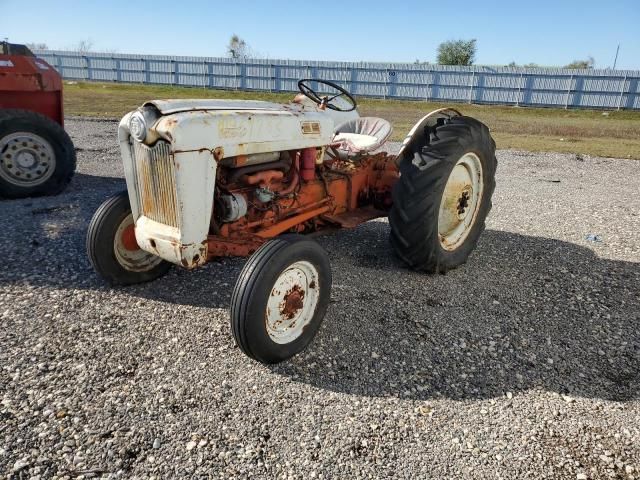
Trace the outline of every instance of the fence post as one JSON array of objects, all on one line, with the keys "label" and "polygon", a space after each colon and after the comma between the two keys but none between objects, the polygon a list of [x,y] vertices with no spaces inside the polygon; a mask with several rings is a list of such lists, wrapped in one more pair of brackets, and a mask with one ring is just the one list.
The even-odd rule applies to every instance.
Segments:
[{"label": "fence post", "polygon": [[213,89],[215,84],[214,81],[214,72],[213,63],[209,62],[207,62],[207,67],[208,83],[208,87],[212,89],[212,87]]},{"label": "fence post", "polygon": [[87,73],[87,80],[93,80],[93,74],[92,70],[91,61],[89,57],[87,56],[83,56],[84,60],[85,58]]},{"label": "fence post", "polygon": [[431,88],[431,100],[438,100],[439,98],[439,89],[440,83],[439,85],[440,77],[440,72],[434,71]]},{"label": "fence post", "polygon": [[246,64],[246,60],[243,60],[241,64],[240,65],[240,89],[243,90],[246,88],[247,81],[246,74],[247,76]]},{"label": "fence post", "polygon": [[172,62],[173,72],[173,82],[174,86],[179,84],[179,62],[176,62],[178,61],[172,59],[171,62]]},{"label": "fence post", "polygon": [[116,80],[117,82],[121,82],[122,81],[121,62],[119,58],[116,58],[112,57],[115,61],[116,76]]},{"label": "fence post", "polygon": [[384,98],[386,101],[389,91],[389,84],[390,72],[388,69],[386,70],[385,83],[383,96],[383,100]]},{"label": "fence post", "polygon": [[351,67],[350,78],[350,92],[353,94],[359,93],[355,90],[357,90],[357,71],[356,67],[352,65]]},{"label": "fence post", "polygon": [[627,78],[627,77],[625,74],[622,84],[620,94],[618,102],[617,110],[620,110],[623,96],[625,89]]},{"label": "fence post", "polygon": [[472,75],[469,87],[470,87],[469,94],[468,103],[471,104],[472,102],[473,84],[474,84],[475,76],[475,70],[473,70],[472,73]]},{"label": "fence post", "polygon": [[569,84],[567,90],[565,101],[565,109],[568,109],[569,96],[573,82],[573,74],[571,74]]},{"label": "fence post", "polygon": [[516,106],[519,106],[520,102],[521,92],[523,80],[523,73],[521,70],[520,73],[518,84],[518,89],[516,99]]},{"label": "fence post", "polygon": [[271,66],[273,70],[274,80],[274,91],[278,92],[282,91],[281,78],[282,73],[281,72],[281,66],[279,65],[272,64]]}]

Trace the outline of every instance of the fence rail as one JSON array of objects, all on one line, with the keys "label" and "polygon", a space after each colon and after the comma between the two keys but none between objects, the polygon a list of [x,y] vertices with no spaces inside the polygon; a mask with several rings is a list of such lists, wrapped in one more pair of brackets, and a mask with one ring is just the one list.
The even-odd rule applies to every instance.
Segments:
[{"label": "fence rail", "polygon": [[277,92],[297,91],[297,80],[301,78],[316,78],[334,81],[359,96],[419,100],[548,107],[622,109],[640,110],[640,71],[504,67],[473,66],[467,67],[413,64],[333,62],[251,59],[241,61],[225,58],[160,56],[124,54],[84,53],[43,50],[34,53],[54,66],[65,79],[172,85],[206,88],[250,90]]}]

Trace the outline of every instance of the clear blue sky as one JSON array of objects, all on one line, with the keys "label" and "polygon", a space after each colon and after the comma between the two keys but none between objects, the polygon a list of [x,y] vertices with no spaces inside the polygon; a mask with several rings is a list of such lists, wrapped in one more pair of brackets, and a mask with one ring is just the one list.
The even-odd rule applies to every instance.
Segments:
[{"label": "clear blue sky", "polygon": [[270,58],[323,60],[412,62],[417,59],[435,62],[437,44],[445,40],[460,38],[476,38],[478,46],[476,64],[536,63],[541,65],[558,66],[593,55],[598,69],[612,66],[617,44],[621,44],[618,69],[640,69],[640,0],[570,0],[502,1],[480,0],[431,1],[427,0],[409,1],[370,0],[366,2],[285,0],[258,1],[120,0],[107,1],[39,0],[0,0],[0,36],[16,43],[41,42],[53,49],[68,49],[84,39],[91,39],[95,51],[204,56],[223,56],[230,36],[236,32],[257,52]]}]

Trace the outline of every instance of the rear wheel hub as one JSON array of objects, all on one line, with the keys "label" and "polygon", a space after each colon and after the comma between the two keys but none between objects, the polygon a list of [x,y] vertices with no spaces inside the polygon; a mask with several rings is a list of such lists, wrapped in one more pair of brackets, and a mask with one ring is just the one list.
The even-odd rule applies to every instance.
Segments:
[{"label": "rear wheel hub", "polygon": [[453,251],[463,244],[475,222],[481,201],[483,188],[483,178],[482,165],[478,156],[472,152],[468,152],[459,159],[450,174],[444,190],[439,211],[438,228],[440,243],[445,250]]},{"label": "rear wheel hub", "polygon": [[26,187],[40,185],[49,179],[55,170],[56,159],[53,149],[49,142],[35,133],[29,132],[16,132],[0,139],[0,176],[6,181],[17,186]]}]

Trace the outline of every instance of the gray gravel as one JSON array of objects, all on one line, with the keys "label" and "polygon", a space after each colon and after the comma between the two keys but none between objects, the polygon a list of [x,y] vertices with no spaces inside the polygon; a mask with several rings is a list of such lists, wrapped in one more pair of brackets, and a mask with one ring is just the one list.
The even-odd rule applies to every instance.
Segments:
[{"label": "gray gravel", "polygon": [[176,268],[157,282],[129,288],[110,289],[93,273],[84,251],[85,229],[92,214],[107,195],[125,188],[115,140],[116,122],[68,120],[67,127],[78,147],[79,170],[69,189],[59,197],[0,202],[0,244],[4,257],[0,278],[0,478],[135,477],[308,478],[568,478],[640,479],[640,162],[501,150],[494,206],[483,239],[467,265],[446,275],[426,276],[406,270],[389,250],[387,222],[377,221],[318,239],[331,256],[334,274],[333,300],[319,336],[308,350],[287,364],[269,368],[252,362],[235,347],[228,323],[229,297],[244,260],[227,258],[191,273]]}]

